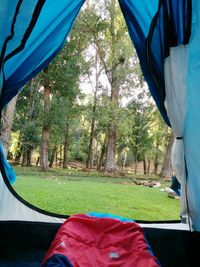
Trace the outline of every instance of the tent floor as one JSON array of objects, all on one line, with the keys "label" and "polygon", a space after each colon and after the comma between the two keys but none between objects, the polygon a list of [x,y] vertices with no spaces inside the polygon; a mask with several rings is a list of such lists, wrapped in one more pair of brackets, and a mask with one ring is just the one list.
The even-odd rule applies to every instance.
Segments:
[{"label": "tent floor", "polygon": [[33,249],[27,250],[13,250],[15,249],[11,250],[12,249],[6,251],[6,252],[0,260],[0,266],[3,267],[41,267],[41,259],[43,258],[44,252],[45,251]]},{"label": "tent floor", "polygon": [[[41,266],[41,262],[44,255],[56,233],[60,225],[60,224],[41,223],[21,222],[0,222],[0,267],[37,267]],[[160,261],[162,267],[191,267],[195,266],[195,260],[199,261],[200,238],[199,234],[193,234],[187,231],[179,230],[169,230],[163,229],[145,228],[145,233],[154,253]]]}]

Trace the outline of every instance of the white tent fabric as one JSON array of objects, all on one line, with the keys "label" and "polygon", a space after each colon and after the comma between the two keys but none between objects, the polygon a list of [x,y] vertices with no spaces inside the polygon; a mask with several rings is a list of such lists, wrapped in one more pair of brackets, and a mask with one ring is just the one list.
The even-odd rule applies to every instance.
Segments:
[{"label": "white tent fabric", "polygon": [[175,135],[178,139],[175,140],[172,150],[172,167],[175,173],[177,178],[181,184],[181,216],[183,217],[187,216],[187,203],[185,194],[186,180],[185,152],[184,151],[184,133],[185,117],[187,109],[187,97],[188,89],[187,78],[188,56],[188,45],[182,45],[170,49],[170,53],[169,57],[165,61],[165,78],[166,94],[165,105],[170,122]]},{"label": "white tent fabric", "polygon": [[191,38],[188,46],[180,46],[176,48],[171,48],[170,53],[170,57],[166,59],[165,65],[166,85],[166,106],[169,118],[173,129],[177,137],[182,137],[184,138],[176,141],[173,150],[172,163],[176,173],[181,182],[182,191],[181,189],[181,215],[184,217],[187,213],[192,223],[191,228],[196,231],[200,231],[200,154],[199,150],[200,146],[200,93],[199,85],[200,69],[200,5],[200,0],[193,0],[192,17],[192,27]]},{"label": "white tent fabric", "polygon": [[0,193],[1,191],[0,198],[0,220],[3,221],[13,221],[11,220],[18,221],[25,221],[40,222],[44,222],[61,223],[65,220],[63,219],[51,216],[48,216],[37,211],[25,205],[14,196],[10,191],[4,182],[4,181],[1,175],[0,176]]},{"label": "white tent fabric", "polygon": [[184,144],[183,140],[184,134],[184,124],[185,116],[187,109],[187,93],[188,89],[187,82],[187,77],[188,55],[188,46],[182,45],[170,49],[170,55],[165,61],[165,76],[166,94],[165,105],[170,122],[173,130],[177,138],[181,139],[176,139],[172,151],[172,167],[176,173],[177,177],[180,182],[185,179],[184,151]]}]

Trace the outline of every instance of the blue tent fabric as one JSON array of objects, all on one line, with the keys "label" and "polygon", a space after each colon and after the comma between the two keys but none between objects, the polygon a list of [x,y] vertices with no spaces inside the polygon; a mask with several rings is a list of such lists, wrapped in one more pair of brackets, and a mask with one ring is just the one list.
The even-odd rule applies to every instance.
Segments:
[{"label": "blue tent fabric", "polygon": [[64,0],[59,2],[52,0],[28,0],[14,1],[4,0],[0,2],[0,10],[6,10],[7,16],[6,15],[2,16],[0,30],[0,47],[1,51],[0,64],[0,86],[1,91],[0,110],[16,95],[29,80],[48,65],[60,50],[62,48],[71,29],[74,21],[80,9],[84,2],[84,0]]},{"label": "blue tent fabric", "polygon": [[119,220],[123,222],[134,222],[134,220],[126,218],[113,214],[101,213],[95,212],[91,212],[87,214],[90,216],[100,218],[110,218]]},{"label": "blue tent fabric", "polygon": [[134,44],[140,60],[141,67],[150,90],[153,97],[164,119],[169,126],[170,124],[164,104],[165,98],[164,64],[164,60],[169,56],[170,47],[174,47],[182,44],[186,44],[189,42],[191,31],[191,25],[192,5],[191,0],[176,0],[172,1],[166,0],[146,0],[142,1],[126,0],[119,0],[120,5],[128,27],[131,38]]},{"label": "blue tent fabric", "polygon": [[189,211],[192,218],[193,227],[196,231],[200,231],[200,193],[199,195],[200,187],[200,181],[199,177],[200,169],[199,170],[200,162],[199,150],[200,146],[200,121],[199,110],[200,102],[199,104],[200,96],[199,84],[200,74],[200,34],[200,0],[193,0],[192,19],[192,32],[191,39],[189,45],[188,80],[188,109],[185,124],[185,134],[184,138],[185,142],[185,151],[187,166],[188,177],[187,186],[189,206]]},{"label": "blue tent fabric", "polygon": [[[0,3],[0,8],[7,11],[3,17],[2,24],[1,22],[2,27],[1,31],[3,31],[2,37],[0,39],[0,43],[1,51],[0,62],[1,90],[1,96],[0,105],[2,105],[3,99],[6,94],[4,89],[6,85],[6,79],[4,69],[4,65],[8,59],[14,53],[18,51],[23,48],[24,43],[31,31],[30,28],[34,24],[31,21],[35,22],[38,16],[39,10],[38,11],[37,1],[30,1],[28,5],[28,1],[14,1],[11,3],[7,3],[10,1],[4,1]],[[37,15],[34,16],[34,10],[37,10]],[[29,7],[27,12],[26,7]],[[9,19],[7,24],[7,18]],[[41,8],[41,2],[40,5]],[[45,1],[40,1],[43,2]]]},{"label": "blue tent fabric", "polygon": [[3,149],[1,143],[0,146],[0,155],[1,165],[2,163],[7,177],[10,183],[13,184],[16,180],[16,175],[13,169],[10,165],[6,159],[4,155]]},{"label": "blue tent fabric", "polygon": [[[171,101],[182,97],[181,90],[186,86],[186,100],[184,104],[186,107],[186,112],[183,123],[183,134],[177,136],[183,143],[184,149],[185,173],[185,180],[181,184],[181,207],[182,211],[181,218],[186,220],[189,224],[190,228],[196,231],[200,231],[200,199],[199,195],[200,185],[199,173],[200,159],[199,154],[200,140],[199,136],[200,130],[199,102],[200,96],[199,84],[200,70],[200,61],[199,57],[200,51],[200,0],[166,0],[154,1],[148,0],[144,1],[124,0],[119,0],[123,12],[128,26],[131,37],[135,45],[140,61],[144,75],[154,98],[163,116],[167,123],[166,111],[164,111],[165,92],[164,75],[164,64],[170,57],[170,52],[177,50],[173,48],[185,47],[188,51],[183,56],[188,57],[183,67],[184,73],[178,68],[173,74],[178,76],[178,79],[183,81],[185,86],[180,86],[177,92],[181,92],[175,96],[171,95]],[[157,85],[154,81],[159,81]],[[168,83],[172,82],[169,78]],[[173,114],[177,118],[176,113]],[[174,67],[179,66],[175,64]]]}]

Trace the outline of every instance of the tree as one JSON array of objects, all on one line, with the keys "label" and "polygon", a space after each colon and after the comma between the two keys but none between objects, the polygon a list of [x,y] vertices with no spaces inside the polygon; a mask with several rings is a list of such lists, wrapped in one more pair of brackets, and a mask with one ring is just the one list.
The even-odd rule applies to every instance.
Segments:
[{"label": "tree", "polygon": [[44,82],[44,91],[43,89],[44,103],[43,124],[41,137],[40,150],[40,166],[42,170],[46,170],[49,168],[48,157],[48,151],[49,137],[50,125],[49,116],[51,101],[51,86],[48,75],[48,68],[49,67],[45,68],[43,72]]},{"label": "tree", "polygon": [[11,136],[11,132],[14,116],[15,109],[18,96],[15,96],[5,108],[3,111],[2,115],[1,128],[0,130],[1,140],[3,147],[5,156],[6,158],[8,153],[10,142]]},{"label": "tree", "polygon": [[166,151],[162,167],[160,174],[160,177],[165,178],[171,178],[172,174],[171,156],[172,148],[175,138],[174,134],[172,132],[169,134],[168,141]]},{"label": "tree", "polygon": [[[148,173],[147,172],[146,159],[147,152],[151,149],[151,139],[149,133],[149,124],[151,105],[148,101],[148,99],[144,91],[144,93],[143,93],[138,95],[137,99],[133,100],[127,107],[128,111],[130,114],[132,118],[132,122],[130,124],[130,128],[131,132],[129,134],[129,146],[134,156],[134,162],[135,160],[134,168],[134,172],[136,175],[137,171],[137,166],[138,160],[143,160],[144,174]],[[146,101],[143,100],[146,98]]]},{"label": "tree", "polygon": [[96,116],[97,106],[97,96],[100,85],[99,77],[100,77],[102,70],[101,66],[98,59],[98,55],[96,51],[95,60],[95,66],[94,64],[95,72],[95,83],[94,87],[90,77],[89,78],[91,85],[93,88],[94,94],[92,110],[91,126],[90,131],[90,139],[89,143],[88,154],[86,162],[86,168],[91,168],[92,166],[93,147],[93,143],[94,141]]},{"label": "tree", "polygon": [[33,78],[30,83],[29,94],[29,102],[27,118],[28,119],[21,132],[21,139],[23,143],[23,148],[25,155],[26,166],[31,166],[32,164],[32,153],[34,148],[39,144],[39,140],[38,136],[39,134],[38,123],[36,117],[38,113],[38,100],[39,96],[40,80],[38,75],[38,78]]},{"label": "tree", "polygon": [[[87,168],[96,166],[99,171],[112,172],[117,171],[119,166],[125,167],[135,161],[135,172],[137,172],[137,161],[143,161],[144,173],[149,171],[150,162],[154,161],[155,174],[164,154],[167,141],[165,134],[166,129],[160,121],[146,92],[140,93],[144,88],[144,81],[137,58],[128,35],[125,23],[116,0],[108,0],[104,3],[100,2],[93,4],[89,3],[80,15],[70,36],[67,44],[45,71],[30,83],[26,87],[19,99],[15,119],[15,131],[16,147],[14,155],[19,155],[23,152],[23,165],[31,164],[31,157],[33,149],[38,155],[39,147],[38,139],[41,139],[40,157],[41,167],[45,169],[54,165],[67,168],[69,160],[80,160],[85,163]],[[93,86],[93,94],[85,96],[81,91],[81,83],[86,81]],[[25,100],[29,104],[25,107]],[[43,108],[37,108],[37,104],[41,106]]]},{"label": "tree", "polygon": [[115,112],[119,106],[119,101],[121,97],[120,93],[120,89],[130,85],[127,76],[131,73],[130,60],[133,53],[132,45],[128,36],[124,20],[121,14],[121,12],[116,0],[106,1],[103,6],[99,2],[96,6],[90,4],[90,10],[86,10],[87,18],[85,21],[87,27],[83,27],[86,32],[91,35],[91,37],[95,46],[102,65],[104,69],[104,73],[107,77],[107,82],[110,88],[110,118],[107,131],[107,148],[106,153],[105,172],[113,172],[117,171],[116,158],[117,127],[117,113]]},{"label": "tree", "polygon": [[[51,121],[50,137],[51,141],[54,151],[57,146],[63,147],[59,150],[62,151],[63,157],[62,164],[63,168],[67,168],[71,134],[71,129],[77,117],[81,118],[80,117],[80,111],[79,102],[82,96],[80,90],[79,84],[80,78],[88,74],[88,64],[83,57],[82,53],[87,46],[87,41],[83,39],[79,29],[78,25],[82,21],[78,21],[70,37],[69,42],[58,56],[54,62],[50,65],[49,69],[49,73],[51,77],[52,93],[52,100],[50,112],[49,117]],[[59,135],[57,134],[59,130]]]},{"label": "tree", "polygon": [[166,149],[166,145],[168,141],[170,129],[169,128],[165,123],[163,119],[158,111],[156,107],[153,107],[150,114],[150,133],[152,141],[153,146],[152,148],[153,154],[154,168],[153,172],[156,176],[158,173],[158,167],[161,162],[161,159]]},{"label": "tree", "polygon": [[16,162],[19,163],[19,160],[22,154],[23,157],[22,162],[22,166],[28,166],[32,164],[32,151],[38,146],[39,142],[40,123],[39,123],[41,116],[40,117],[41,107],[41,93],[39,92],[40,86],[40,80],[39,76],[33,79],[26,85],[21,93],[18,97],[14,119],[13,126],[13,130],[15,134],[16,144],[15,150],[12,151],[14,157]]}]

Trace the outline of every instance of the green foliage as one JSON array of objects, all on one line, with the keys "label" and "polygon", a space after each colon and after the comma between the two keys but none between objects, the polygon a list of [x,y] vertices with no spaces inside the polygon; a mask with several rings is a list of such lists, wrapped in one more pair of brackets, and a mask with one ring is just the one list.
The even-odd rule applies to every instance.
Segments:
[{"label": "green foliage", "polygon": [[156,107],[152,107],[150,114],[150,119],[149,123],[150,131],[150,135],[152,142],[153,146],[151,150],[151,153],[154,154],[158,153],[158,157],[161,162],[162,158],[162,157],[166,150],[166,148],[171,130],[165,123],[159,112]]},{"label": "green foliage", "polygon": [[[24,89],[21,93],[18,98],[15,115],[14,119],[13,128],[14,132],[19,133],[18,138],[23,147],[35,148],[38,146],[40,141],[39,134],[41,130],[41,126],[40,122],[42,106],[41,108],[41,92],[39,91],[40,77],[39,75],[38,77],[34,79],[26,85]],[[16,146],[16,151],[18,148]]]},{"label": "green foliage", "polygon": [[[135,159],[142,160],[144,156],[148,159],[154,159],[157,154],[160,162],[165,151],[169,131],[162,121],[152,102],[149,98],[149,94],[145,90],[144,80],[134,48],[130,40],[121,11],[115,0],[107,0],[91,4],[82,11],[71,33],[67,43],[59,54],[49,66],[47,72],[43,72],[26,85],[19,97],[17,104],[13,128],[14,136],[12,150],[16,154],[20,149],[20,142],[24,147],[29,146],[38,152],[39,148],[44,118],[43,86],[47,80],[51,91],[49,112],[45,119],[50,131],[49,150],[63,146],[67,136],[69,144],[68,148],[69,160],[78,160],[85,161],[87,157],[91,126],[91,121],[95,120],[93,149],[95,162],[97,162],[110,124],[114,121],[117,129],[117,153],[118,163],[122,164],[126,160],[126,164],[132,163]],[[93,83],[93,92],[95,87],[94,80],[96,66],[99,74],[96,101],[93,94],[86,96],[81,89],[81,82]],[[116,99],[112,102],[112,87],[117,95]],[[94,111],[94,103],[96,106]]]}]

